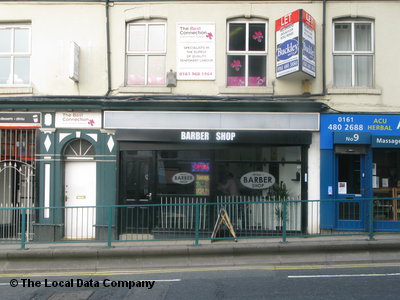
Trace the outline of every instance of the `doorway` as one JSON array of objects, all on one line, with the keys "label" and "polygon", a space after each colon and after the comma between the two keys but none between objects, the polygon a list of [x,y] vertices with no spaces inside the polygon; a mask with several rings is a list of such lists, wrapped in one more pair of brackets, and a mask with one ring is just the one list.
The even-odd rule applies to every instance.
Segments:
[{"label": "doorway", "polygon": [[65,185],[64,189],[65,213],[64,212],[65,224],[64,237],[67,239],[91,239],[95,238],[96,208],[96,161],[90,161],[93,157],[94,149],[91,150],[92,146],[89,142],[78,139],[71,142],[66,148],[64,155],[66,156],[65,169]]},{"label": "doorway", "polygon": [[364,148],[354,149],[354,147],[342,147],[338,146],[336,149],[336,172],[337,176],[336,180],[337,184],[336,195],[337,202],[335,206],[336,210],[337,229],[342,230],[364,230],[365,226],[365,210],[367,206],[362,199],[366,197],[366,190],[365,153]]},{"label": "doorway", "polygon": [[154,183],[154,174],[153,151],[121,151],[120,181],[120,204],[124,206],[119,208],[120,234],[135,233],[150,233],[154,219],[154,207],[149,204],[155,204]]}]

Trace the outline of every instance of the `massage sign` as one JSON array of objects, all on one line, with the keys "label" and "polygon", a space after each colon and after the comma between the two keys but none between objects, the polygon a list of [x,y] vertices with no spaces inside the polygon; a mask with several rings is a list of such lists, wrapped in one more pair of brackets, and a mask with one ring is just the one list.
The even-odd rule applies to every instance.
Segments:
[{"label": "massage sign", "polygon": [[299,72],[300,71],[315,78],[315,19],[305,11],[300,9],[282,17],[275,22],[276,40],[276,78]]}]

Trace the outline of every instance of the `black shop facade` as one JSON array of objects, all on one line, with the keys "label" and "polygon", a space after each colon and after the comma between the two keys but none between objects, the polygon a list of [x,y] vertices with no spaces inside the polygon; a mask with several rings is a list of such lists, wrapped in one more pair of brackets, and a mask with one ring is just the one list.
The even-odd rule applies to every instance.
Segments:
[{"label": "black shop facade", "polygon": [[[312,133],[319,130],[319,113],[224,112],[174,111],[104,111],[104,129],[114,130],[119,154],[117,187],[118,205],[149,205],[129,215],[120,214],[119,236],[133,232],[151,233],[155,228],[160,229],[189,229],[193,226],[191,219],[194,213],[188,208],[191,203],[217,203],[223,200],[241,202],[268,199],[276,186],[284,185],[288,196],[294,199],[307,199],[308,150],[312,142]],[[239,210],[231,212],[232,223],[241,223],[240,228],[251,227],[267,229],[264,212],[256,212],[260,209],[252,206],[245,214]],[[214,224],[205,204],[201,213],[202,217],[201,229],[207,230]],[[157,213],[152,209],[152,205],[167,205],[161,208],[165,212]],[[299,231],[306,226],[299,218],[297,227]]]}]

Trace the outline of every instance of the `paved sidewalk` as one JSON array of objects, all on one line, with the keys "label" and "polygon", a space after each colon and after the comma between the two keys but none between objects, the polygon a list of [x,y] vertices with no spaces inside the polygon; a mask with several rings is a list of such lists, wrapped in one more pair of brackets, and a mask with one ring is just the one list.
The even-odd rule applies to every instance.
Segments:
[{"label": "paved sidewalk", "polygon": [[114,269],[135,269],[210,266],[266,265],[271,266],[301,264],[373,263],[392,262],[400,262],[400,235],[381,235],[370,241],[367,236],[344,236],[309,238],[290,238],[287,243],[282,243],[280,239],[259,239],[232,241],[220,241],[216,242],[204,241],[198,246],[194,246],[193,241],[177,242],[114,242],[112,248],[107,248],[107,244],[103,243],[69,244],[28,244],[25,250],[17,249],[18,245],[0,245],[0,272],[49,272],[82,271],[93,272]]}]

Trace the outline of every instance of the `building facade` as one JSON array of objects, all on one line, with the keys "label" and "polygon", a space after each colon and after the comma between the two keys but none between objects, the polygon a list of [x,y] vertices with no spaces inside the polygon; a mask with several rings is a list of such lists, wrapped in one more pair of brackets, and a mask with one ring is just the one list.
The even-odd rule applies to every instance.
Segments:
[{"label": "building facade", "polygon": [[[32,217],[34,238],[51,233],[55,239],[96,238],[102,235],[107,217],[96,213],[84,215],[92,230],[78,231],[82,225],[64,211],[52,211],[50,207],[98,207],[106,205],[172,204],[178,197],[190,205],[193,201],[218,202],[222,199],[246,201],[276,197],[276,187],[285,186],[285,198],[311,200],[341,198],[338,181],[351,186],[349,178],[337,177],[337,165],[363,164],[370,172],[361,173],[366,191],[359,197],[372,197],[378,188],[398,188],[395,178],[373,187],[374,181],[390,178],[391,170],[380,171],[380,165],[387,165],[385,155],[372,140],[362,146],[364,153],[351,156],[341,153],[348,143],[345,135],[357,134],[361,140],[372,131],[367,126],[383,126],[389,121],[392,130],[376,131],[383,140],[387,132],[394,136],[399,105],[396,100],[396,79],[400,74],[392,59],[400,46],[391,36],[395,36],[396,14],[400,7],[399,1],[382,1],[378,10],[372,1],[39,1],[3,1],[0,5],[0,103],[2,150],[0,176],[4,206],[25,205],[40,207]],[[366,214],[355,204],[341,204],[360,211],[345,217],[336,207],[311,202],[299,204],[291,213],[298,217],[289,230],[316,234],[321,229],[365,230]],[[132,213],[122,209],[113,215],[115,238],[136,232],[151,233],[155,230],[168,229],[168,224],[149,219],[147,209]],[[274,230],[277,221],[272,212],[271,221],[257,221],[259,215],[268,215],[268,209],[252,206],[247,215],[253,220],[252,227],[267,231]],[[122,215],[127,219],[141,219],[136,222],[118,222]],[[3,227],[12,226],[13,218],[3,220]],[[342,127],[331,127],[342,119]],[[397,155],[394,146],[389,155]],[[213,216],[208,216],[209,224],[213,223]],[[355,217],[361,223],[353,226]],[[383,124],[373,124],[376,118]],[[232,178],[235,186],[227,184]]]}]

